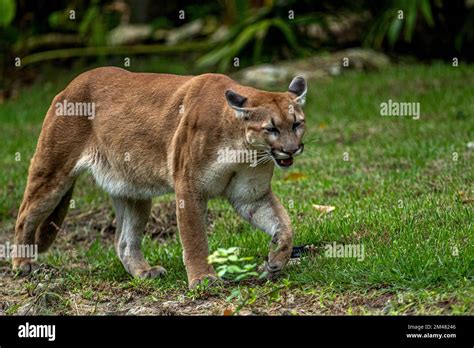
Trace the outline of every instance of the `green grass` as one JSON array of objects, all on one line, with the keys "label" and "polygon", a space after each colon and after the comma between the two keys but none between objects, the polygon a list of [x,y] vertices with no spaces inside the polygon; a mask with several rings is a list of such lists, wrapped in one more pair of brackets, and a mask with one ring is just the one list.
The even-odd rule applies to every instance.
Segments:
[{"label": "green grass", "polygon": [[[111,244],[98,240],[91,244],[79,245],[77,252],[57,245],[41,259],[61,270],[67,291],[58,291],[59,303],[51,313],[74,313],[70,300],[73,293],[85,300],[98,296],[110,296],[109,290],[131,291],[154,303],[181,294],[191,301],[197,298],[216,298],[224,300],[233,292],[235,296],[230,302],[243,308],[270,307],[291,293],[300,298],[312,298],[314,307],[322,313],[339,313],[335,308],[343,308],[343,313],[424,314],[473,314],[473,220],[474,172],[472,151],[465,146],[474,139],[474,100],[472,90],[474,83],[474,66],[455,67],[439,63],[430,66],[418,65],[393,66],[382,72],[348,72],[339,77],[311,81],[305,111],[307,119],[306,151],[289,171],[276,170],[272,187],[287,208],[292,219],[295,232],[295,244],[313,244],[320,247],[333,242],[365,245],[364,261],[348,258],[306,257],[299,265],[288,267],[280,279],[273,282],[247,281],[240,284],[226,283],[216,288],[188,292],[179,239],[170,239],[164,246],[146,237],[144,243],[145,254],[151,264],[160,264],[168,270],[166,278],[150,281],[133,280],[127,275],[116,256]],[[43,117],[53,96],[75,75],[76,71],[56,77],[44,76],[42,81],[22,90],[19,97],[0,106],[2,145],[0,149],[1,188],[0,203],[1,235],[10,234],[25,184],[29,159],[33,153]],[[239,246],[245,256],[253,256],[260,264],[268,252],[269,238],[237,217],[226,202],[218,199],[210,202],[210,210],[220,213],[209,236],[210,250]],[[92,185],[90,177],[80,177],[75,194],[76,209],[87,211],[109,203],[107,195]],[[407,117],[380,117],[380,103],[390,100],[421,103],[421,116],[418,121]],[[147,69],[184,73],[187,69],[175,63],[162,62]],[[329,215],[320,215],[311,204],[333,205],[337,209]],[[291,173],[303,173],[303,177],[296,180],[284,180]],[[21,161],[14,160],[16,152],[21,153]],[[376,300],[388,296],[381,306]],[[146,64],[140,66],[140,70],[147,70]],[[171,200],[171,195],[159,200]],[[104,284],[110,289],[101,291]]]}]

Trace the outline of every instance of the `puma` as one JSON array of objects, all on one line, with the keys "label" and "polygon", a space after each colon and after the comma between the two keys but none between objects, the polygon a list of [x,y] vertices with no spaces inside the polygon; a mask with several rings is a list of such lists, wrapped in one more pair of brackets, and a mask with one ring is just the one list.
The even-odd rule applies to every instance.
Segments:
[{"label": "puma", "polygon": [[[302,138],[306,121],[302,110],[307,90],[306,81],[301,77],[294,77],[286,93],[268,92],[240,85],[225,75],[207,74],[196,76],[183,76],[147,73],[133,73],[116,67],[104,67],[85,72],[76,78],[55,97],[46,115],[35,153],[30,164],[27,183],[15,227],[15,245],[37,244],[40,252],[47,250],[54,240],[67,212],[76,179],[84,171],[90,171],[99,186],[109,193],[115,210],[117,225],[114,246],[123,266],[133,277],[146,278],[159,277],[167,272],[160,266],[150,266],[141,252],[142,234],[150,212],[152,197],[175,191],[178,225],[189,286],[194,287],[205,279],[216,280],[216,274],[207,260],[209,251],[205,227],[206,207],[209,199],[219,196],[227,198],[237,213],[253,225],[271,236],[270,249],[265,269],[270,277],[276,276],[290,258],[293,234],[289,216],[271,189],[271,180],[275,166],[290,167],[295,157],[303,152]],[[257,154],[255,163],[217,160],[219,151],[224,150],[253,151]],[[18,256],[13,258],[13,268],[21,274],[28,274],[35,266],[32,259]],[[58,105],[94,105],[81,110],[94,110],[94,116],[87,113],[74,114],[74,107],[67,113],[58,113]]]}]

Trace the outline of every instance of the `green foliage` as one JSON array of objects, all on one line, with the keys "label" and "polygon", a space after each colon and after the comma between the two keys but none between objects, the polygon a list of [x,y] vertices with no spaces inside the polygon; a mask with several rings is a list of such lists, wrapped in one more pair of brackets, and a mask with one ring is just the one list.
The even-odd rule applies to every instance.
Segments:
[{"label": "green foliage", "polygon": [[[420,56],[450,57],[451,52],[463,53],[456,56],[472,58],[467,48],[474,40],[474,10],[467,5],[451,6],[450,0],[389,0],[382,2],[365,0],[361,1],[333,1],[303,2],[294,0],[255,2],[247,0],[216,2],[206,1],[185,6],[186,18],[178,21],[175,16],[176,4],[160,9],[160,15],[156,17],[147,16],[144,20],[153,30],[159,29],[170,30],[197,19],[204,19],[205,25],[192,39],[186,40],[186,44],[208,44],[203,55],[197,61],[197,67],[201,70],[216,69],[221,72],[230,71],[235,58],[239,58],[239,67],[282,59],[301,57],[317,50],[339,48],[344,45],[345,30],[339,31],[333,28],[346,26],[345,14],[356,15],[363,14],[367,21],[359,33],[350,39],[353,44],[363,43],[367,46],[378,49],[388,48],[400,52],[414,53]],[[127,17],[123,11],[112,8],[111,3],[101,0],[92,0],[88,2],[59,2],[52,13],[50,8],[38,8],[26,2],[15,16],[15,0],[0,0],[0,49],[25,58],[22,63],[31,64],[46,60],[86,57],[102,57],[110,54],[107,45],[107,34]],[[165,54],[172,47],[180,48],[181,43],[159,51],[145,49],[149,41],[157,40],[161,42],[166,35],[162,32],[159,36],[152,36],[139,45],[128,46],[132,54]],[[157,5],[151,3],[141,7],[157,12]],[[201,48],[192,47],[185,52],[202,53]],[[68,17],[74,8],[76,16],[74,21]],[[18,26],[28,19],[28,28]],[[55,35],[63,39],[67,37],[65,41],[50,38]],[[289,10],[293,11],[294,17],[289,18]],[[403,19],[399,19],[399,11],[403,12]],[[43,45],[29,45],[33,42]],[[461,20],[456,23],[457,16]],[[42,41],[45,36],[49,40]]]},{"label": "green foliage", "polygon": [[52,12],[48,17],[48,23],[53,30],[58,31],[77,31],[77,21],[69,19],[71,9],[64,9]]},{"label": "green foliage", "polygon": [[454,42],[455,47],[458,51],[462,51],[463,46],[466,47],[470,43],[474,42],[474,10],[471,6],[471,8],[468,12],[465,20],[461,27],[460,31],[456,35]]},{"label": "green foliage", "polygon": [[253,54],[252,59],[254,64],[261,62],[265,40],[269,37],[269,32],[273,29],[280,33],[282,40],[277,46],[273,46],[272,49],[278,51],[285,45],[298,55],[303,53],[303,50],[298,43],[295,34],[295,27],[277,16],[271,12],[272,8],[261,8],[252,15],[231,27],[217,48],[202,56],[197,62],[198,67],[204,67],[217,66],[219,71],[224,71],[228,70],[234,58],[242,54],[245,49],[253,42]]},{"label": "green foliage", "polygon": [[379,50],[386,39],[389,45],[392,49],[396,43],[403,39],[406,42],[411,42],[417,21],[421,21],[425,23],[430,27],[434,26],[433,14],[430,0],[391,0],[388,4],[381,12],[377,14],[365,39],[365,43]]},{"label": "green foliage", "polygon": [[214,282],[212,282],[208,279],[204,279],[198,284],[197,284],[195,288],[191,289],[190,289],[186,292],[186,296],[190,299],[194,301],[198,299],[206,298],[207,297],[221,291],[222,290],[220,286]]},{"label": "green foliage", "polygon": [[49,25],[54,29],[60,31],[73,32],[77,33],[82,40],[89,46],[102,46],[106,45],[106,39],[108,31],[118,24],[118,21],[112,13],[104,10],[99,0],[95,0],[81,12],[74,8],[76,18],[73,20],[70,19],[72,8],[68,8],[53,12],[49,15],[48,20]]},{"label": "green foliage", "polygon": [[282,279],[280,283],[275,283],[269,281],[261,287],[245,287],[240,286],[231,291],[230,295],[226,299],[227,302],[231,302],[234,300],[236,300],[238,304],[233,314],[239,314],[242,309],[247,306],[250,306],[260,300],[265,300],[267,306],[270,306],[272,303],[280,301],[281,295],[282,290],[288,290],[293,284],[287,279]]},{"label": "green foliage", "polygon": [[98,1],[93,1],[93,5],[89,6],[79,26],[79,33],[83,38],[88,38],[89,43],[93,46],[97,46],[104,45],[106,40],[107,28],[105,27],[106,21],[103,15]]},{"label": "green foliage", "polygon": [[15,0],[0,0],[0,27],[4,27],[10,25],[13,20],[15,16],[16,10],[16,4]]},{"label": "green foliage", "polygon": [[208,262],[214,265],[218,265],[216,269],[218,275],[223,278],[239,281],[259,275],[256,271],[256,263],[247,263],[253,260],[253,257],[243,257],[239,256],[239,248],[235,247],[232,247],[227,249],[221,248],[218,249],[208,257]]}]

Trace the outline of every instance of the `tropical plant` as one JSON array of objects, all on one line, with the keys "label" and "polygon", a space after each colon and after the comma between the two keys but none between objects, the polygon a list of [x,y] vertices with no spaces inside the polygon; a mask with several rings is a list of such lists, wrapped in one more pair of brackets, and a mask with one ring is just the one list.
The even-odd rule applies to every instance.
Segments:
[{"label": "tropical plant", "polygon": [[218,249],[208,257],[208,261],[210,264],[217,265],[216,271],[220,277],[232,280],[239,281],[258,275],[256,271],[257,264],[248,262],[253,261],[253,257],[243,257],[239,256],[240,252],[239,248],[235,247],[232,247],[227,249],[221,248]]},{"label": "tropical plant", "polygon": [[15,16],[16,10],[16,4],[15,0],[0,0],[0,27],[4,27],[10,25],[10,24],[13,20]]},{"label": "tropical plant", "polygon": [[48,20],[49,24],[52,28],[67,31],[76,32],[84,43],[85,42],[88,46],[102,46],[106,44],[106,39],[108,31],[118,24],[118,20],[112,21],[111,18],[113,13],[109,11],[105,11],[99,0],[93,0],[84,10],[84,14],[76,23],[76,20],[71,20],[71,14],[72,8],[68,8],[53,12],[49,16]]},{"label": "tropical plant", "polygon": [[386,40],[390,48],[393,48],[395,44],[401,40],[410,43],[412,39],[417,22],[421,21],[425,23],[430,27],[434,26],[432,5],[430,0],[391,0],[377,13],[375,14],[375,18],[365,38],[365,44],[375,48],[380,49]]},{"label": "tropical plant", "polygon": [[302,54],[304,51],[297,41],[294,26],[275,14],[271,5],[257,10],[246,18],[235,23],[223,37],[219,46],[202,57],[197,61],[198,67],[207,67],[217,65],[218,70],[223,71],[228,70],[233,60],[241,54],[243,50],[253,42],[253,47],[252,60],[254,64],[261,61],[265,40],[269,39],[269,32],[272,30],[279,32],[283,40],[279,45],[273,47],[274,50],[280,50],[281,46],[287,46],[297,55]]}]

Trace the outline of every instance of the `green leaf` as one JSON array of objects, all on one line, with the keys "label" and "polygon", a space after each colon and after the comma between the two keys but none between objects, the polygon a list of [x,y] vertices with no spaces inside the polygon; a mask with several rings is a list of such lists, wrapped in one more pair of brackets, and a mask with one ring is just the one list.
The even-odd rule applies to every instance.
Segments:
[{"label": "green leaf", "polygon": [[235,278],[235,281],[240,281],[246,279],[247,279],[253,276],[257,276],[258,274],[255,272],[246,272],[239,275]]},{"label": "green leaf", "polygon": [[402,27],[402,24],[403,20],[396,18],[394,18],[388,30],[387,37],[390,47],[393,47],[394,45],[397,41],[399,37],[400,31]]},{"label": "green leaf", "polygon": [[232,49],[230,53],[229,51],[229,57],[232,58],[240,52],[247,44],[249,42],[254,38],[256,33],[259,28],[259,24],[253,24],[243,30],[237,37],[232,46]]},{"label": "green leaf", "polygon": [[227,249],[226,249],[228,253],[233,253],[238,251],[240,249],[237,247],[232,247]]},{"label": "green leaf", "polygon": [[237,298],[241,297],[241,293],[240,289],[236,289],[232,291],[230,295],[226,298],[226,301],[229,301],[233,299],[233,298]]},{"label": "green leaf", "polygon": [[228,265],[227,271],[230,273],[240,273],[245,270],[243,270],[238,266],[234,265],[230,265],[229,267]]},{"label": "green leaf", "polygon": [[244,20],[247,16],[247,12],[248,12],[250,6],[250,2],[246,0],[234,0],[235,7],[236,11],[236,17],[241,19],[240,20],[240,21]]},{"label": "green leaf", "polygon": [[420,9],[425,19],[429,26],[433,27],[434,26],[434,22],[432,14],[432,8],[431,10],[430,0],[421,0],[420,5]]},{"label": "green leaf", "polygon": [[6,26],[10,25],[14,18],[16,13],[16,4],[15,0],[0,0],[0,26]]},{"label": "green leaf", "polygon": [[240,281],[246,279],[248,276],[248,274],[240,274],[242,275],[238,275],[235,279],[236,281]]},{"label": "green leaf", "polygon": [[259,27],[256,33],[256,37],[254,47],[253,56],[253,60],[254,64],[256,64],[260,61],[262,53],[264,41],[267,35],[268,29],[270,26],[270,22],[268,21],[262,21],[264,22],[260,23]]},{"label": "green leaf", "polygon": [[406,10],[406,17],[405,21],[406,21],[405,27],[404,36],[405,41],[410,42],[412,38],[416,22],[418,8],[417,7],[417,1],[409,1],[409,6]]},{"label": "green leaf", "polygon": [[275,18],[272,20],[272,24],[278,28],[284,35],[287,41],[293,49],[294,49],[299,52],[300,48],[298,44],[295,36],[291,27],[286,22],[279,18]]},{"label": "green leaf", "polygon": [[208,262],[212,264],[220,264],[225,263],[227,262],[227,258],[225,258],[213,255],[210,255],[208,259]]}]

